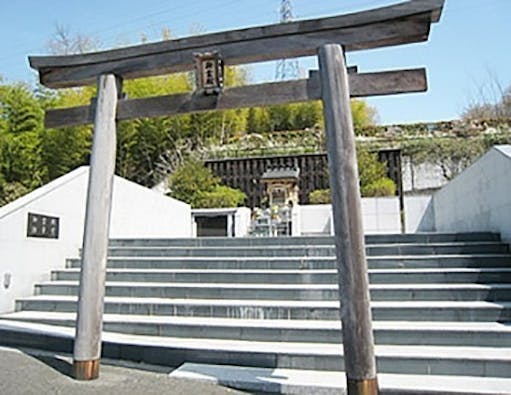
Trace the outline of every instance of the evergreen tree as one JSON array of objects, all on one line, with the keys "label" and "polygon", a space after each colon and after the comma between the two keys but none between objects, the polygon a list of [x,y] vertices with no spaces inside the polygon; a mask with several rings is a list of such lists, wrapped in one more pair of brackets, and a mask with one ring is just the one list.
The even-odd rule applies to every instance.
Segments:
[{"label": "evergreen tree", "polygon": [[[79,166],[89,164],[90,149],[92,142],[92,125],[84,125],[82,126],[68,127],[53,129],[44,129],[41,134],[42,138],[42,152],[41,150],[42,164],[46,168],[47,178],[47,182],[65,174]],[[46,109],[53,108],[70,107],[90,104],[92,98],[95,94],[95,87],[83,87],[85,88],[67,89],[61,90],[55,93],[44,90],[39,91],[39,100],[42,107]]]},{"label": "evergreen tree", "polygon": [[321,126],[323,123],[323,118],[321,102],[317,101],[310,102],[302,103],[295,105],[295,113],[293,121],[293,129],[298,130],[303,130],[308,128],[312,128],[316,126]]},{"label": "evergreen tree", "polygon": [[247,117],[247,122],[246,120],[247,126],[247,133],[258,133],[259,131],[258,129],[259,125],[256,114],[257,109],[255,108],[251,108],[248,110]]},{"label": "evergreen tree", "polygon": [[36,187],[42,184],[45,178],[45,169],[41,161],[41,133],[43,126],[43,111],[34,94],[24,84],[0,85],[0,118],[2,122],[0,128],[0,172],[4,183],[18,183],[29,189]]},{"label": "evergreen tree", "polygon": [[220,179],[217,177],[199,161],[189,157],[169,178],[170,196],[188,203],[195,208],[236,207],[246,199],[246,195],[241,191],[220,184]]},{"label": "evergreen tree", "polygon": [[268,108],[270,123],[270,131],[276,131],[293,130],[293,120],[294,114],[292,105],[275,105]]},{"label": "evergreen tree", "polygon": [[[368,197],[391,196],[395,195],[396,189],[396,185],[391,179],[386,176],[386,164],[378,161],[377,154],[369,151],[362,147],[357,147],[357,162],[359,174],[360,192],[362,197]],[[331,203],[331,194],[330,189],[319,189],[309,193],[309,200],[311,204],[327,204]]]}]

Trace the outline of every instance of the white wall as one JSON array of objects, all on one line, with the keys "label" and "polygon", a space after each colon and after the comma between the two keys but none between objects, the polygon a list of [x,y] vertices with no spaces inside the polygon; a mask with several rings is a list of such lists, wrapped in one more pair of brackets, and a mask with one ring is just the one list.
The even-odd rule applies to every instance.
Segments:
[{"label": "white wall", "polygon": [[114,183],[110,231],[110,238],[131,238],[135,237],[148,238],[168,238],[191,237],[192,233],[191,218],[191,209],[189,205],[180,201],[163,195],[125,179],[115,176]]},{"label": "white wall", "polygon": [[[362,212],[364,228],[365,233],[401,233],[399,206],[399,200],[395,197],[384,197],[382,198],[362,198]],[[304,205],[300,206],[300,229],[301,235],[310,235],[333,234],[332,212],[331,205]]]},{"label": "white wall", "polygon": [[418,195],[414,196],[405,196],[404,200],[405,218],[405,233],[426,232],[430,232],[435,230],[435,226],[432,199],[432,195]]},{"label": "white wall", "polygon": [[[84,223],[86,194],[88,179],[88,167],[81,167],[13,202],[0,208],[0,313],[13,311],[15,298],[32,295],[34,283],[49,280],[50,270],[65,267],[65,258],[77,256],[82,243]],[[191,212],[189,206],[181,202],[165,197],[119,177],[115,177],[110,233],[110,237],[189,237],[191,233]],[[46,215],[59,218],[59,239],[26,238],[28,212]],[[5,283],[10,277],[10,284]]]},{"label": "white wall", "polygon": [[236,211],[234,221],[235,219],[234,227],[235,233],[235,237],[244,237],[248,236],[250,228],[251,220],[251,212],[250,208],[244,207],[239,207]]},{"label": "white wall", "polygon": [[364,229],[364,233],[400,233],[401,231],[399,200],[397,197],[381,197],[379,198],[362,198],[362,210]]},{"label": "white wall", "polygon": [[[2,283],[0,287],[0,313],[12,311],[14,307],[14,300],[19,297],[31,295],[33,291],[34,282],[49,280],[50,270],[56,268],[63,267],[67,256],[76,256],[80,243],[83,228],[84,204],[83,194],[86,190],[86,179],[87,169],[80,168],[7,205],[0,208],[0,274]],[[27,217],[29,212],[51,216],[59,217],[59,239],[39,239],[26,237],[27,225]],[[10,286],[6,287],[4,283],[4,278],[11,276]]]},{"label": "white wall", "polygon": [[299,205],[295,205],[292,207],[291,214],[291,236],[300,236],[301,234],[301,206]]},{"label": "white wall", "polygon": [[315,235],[328,235],[333,234],[333,225],[331,220],[332,214],[332,207],[328,204],[323,205],[299,205],[300,231],[300,235],[306,236]]},{"label": "white wall", "polygon": [[459,232],[482,231],[489,231],[500,232],[504,240],[511,242],[511,145],[494,147],[482,157],[434,195],[433,204],[436,231],[454,231]]},{"label": "white wall", "polygon": [[[495,147],[446,185],[434,195],[405,196],[405,229],[406,233],[435,231],[442,232],[466,232],[489,231],[501,233],[503,240],[511,241],[511,145]],[[362,210],[365,233],[400,233],[399,207],[397,198],[362,198]],[[309,206],[300,206],[301,225],[300,230],[303,235],[312,234],[332,234],[330,205],[311,205]]]}]

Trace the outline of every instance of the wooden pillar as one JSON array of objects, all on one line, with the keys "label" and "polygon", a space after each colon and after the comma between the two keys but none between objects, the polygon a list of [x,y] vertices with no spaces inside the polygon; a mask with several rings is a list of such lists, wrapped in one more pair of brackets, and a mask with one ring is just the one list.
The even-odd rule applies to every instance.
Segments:
[{"label": "wooden pillar", "polygon": [[100,76],[98,80],[98,95],[95,113],[93,141],[89,177],[80,280],[80,286],[74,350],[73,375],[77,380],[89,380],[96,379],[99,375],[99,364],[101,352],[101,339],[107,255],[110,217],[116,150],[116,111],[120,88],[120,81],[112,74]]},{"label": "wooden pillar", "polygon": [[367,267],[361,209],[361,202],[353,125],[350,104],[348,77],[343,51],[340,45],[329,44],[320,47],[318,51],[327,144],[327,149],[332,199],[336,251],[340,298],[340,312],[342,322],[344,357],[348,391],[348,395],[373,395],[378,393],[369,293]]}]

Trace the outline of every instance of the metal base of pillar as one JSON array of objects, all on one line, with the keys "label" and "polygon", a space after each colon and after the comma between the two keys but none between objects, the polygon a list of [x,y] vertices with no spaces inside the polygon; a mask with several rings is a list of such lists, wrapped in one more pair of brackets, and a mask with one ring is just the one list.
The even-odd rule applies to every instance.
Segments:
[{"label": "metal base of pillar", "polygon": [[99,373],[100,361],[98,358],[97,360],[81,361],[73,361],[73,377],[77,380],[93,380],[99,378]]},{"label": "metal base of pillar", "polygon": [[376,377],[375,379],[355,380],[351,379],[347,379],[347,385],[348,395],[378,395],[378,386]]}]

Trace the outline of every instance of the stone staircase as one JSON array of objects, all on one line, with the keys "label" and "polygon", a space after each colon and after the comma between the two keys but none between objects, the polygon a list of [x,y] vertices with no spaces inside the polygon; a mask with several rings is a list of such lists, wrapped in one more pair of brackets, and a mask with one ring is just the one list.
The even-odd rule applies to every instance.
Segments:
[{"label": "stone staircase", "polygon": [[[326,237],[303,237],[299,238],[221,238],[154,240],[111,240],[109,253],[104,318],[104,356],[177,367],[183,364],[229,365],[234,375],[238,366],[316,373],[328,377],[343,369],[342,342],[333,241]],[[511,256],[508,245],[501,242],[498,235],[489,233],[374,235],[366,237],[378,371],[384,382],[414,378],[430,383],[437,379],[445,392],[446,381],[455,378],[465,383],[472,381],[487,389],[486,393],[511,393]],[[0,343],[46,348],[58,351],[71,351],[77,297],[80,259],[68,259],[66,269],[52,272],[52,281],[35,285],[35,295],[17,301],[16,312],[0,317]],[[281,385],[277,387],[256,387],[248,389],[294,392]],[[320,383],[318,388],[337,390],[341,385]],[[498,392],[509,384],[508,392]],[[200,365],[189,365],[197,372]]]}]

